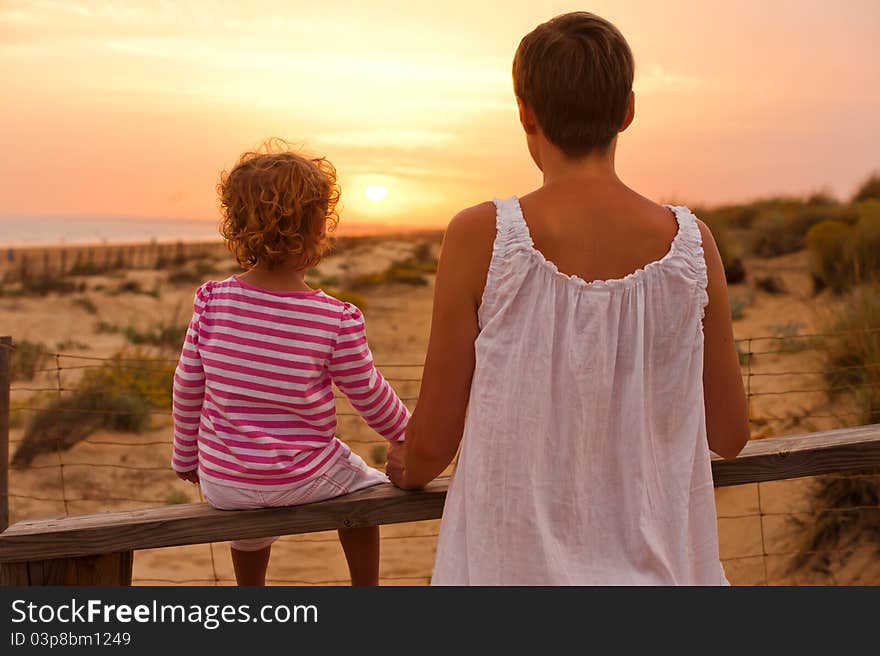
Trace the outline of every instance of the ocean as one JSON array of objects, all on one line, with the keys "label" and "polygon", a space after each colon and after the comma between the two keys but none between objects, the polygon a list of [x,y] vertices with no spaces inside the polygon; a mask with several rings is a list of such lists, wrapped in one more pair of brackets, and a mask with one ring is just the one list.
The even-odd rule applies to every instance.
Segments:
[{"label": "ocean", "polygon": [[[156,219],[137,217],[48,216],[44,217],[24,217],[0,215],[0,249],[34,246],[40,247],[64,245],[162,242],[200,242],[220,240],[217,221],[188,219]],[[442,228],[435,225],[393,225],[377,223],[342,222],[334,234],[344,236],[378,235],[392,233],[404,233],[437,230]]]},{"label": "ocean", "polygon": [[180,219],[153,219],[138,217],[105,217],[73,216],[21,217],[0,215],[0,247],[61,245],[66,244],[87,244],[146,242],[206,241],[219,240],[217,221],[208,220]]}]

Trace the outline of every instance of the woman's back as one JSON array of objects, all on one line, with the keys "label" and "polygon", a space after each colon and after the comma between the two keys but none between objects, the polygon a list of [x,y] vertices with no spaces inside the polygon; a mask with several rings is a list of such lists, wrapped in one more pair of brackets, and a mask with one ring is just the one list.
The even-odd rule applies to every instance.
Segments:
[{"label": "woman's back", "polygon": [[523,205],[537,217],[531,232],[517,197],[496,202],[497,233],[480,308],[476,358],[462,449],[445,509],[434,577],[435,584],[721,584],[726,581],[718,559],[717,532],[704,410],[702,317],[707,300],[707,274],[697,219],[684,207],[661,210],[645,201],[645,213],[614,221],[615,238],[599,238],[597,216],[573,220],[564,213],[573,203],[532,194]]}]

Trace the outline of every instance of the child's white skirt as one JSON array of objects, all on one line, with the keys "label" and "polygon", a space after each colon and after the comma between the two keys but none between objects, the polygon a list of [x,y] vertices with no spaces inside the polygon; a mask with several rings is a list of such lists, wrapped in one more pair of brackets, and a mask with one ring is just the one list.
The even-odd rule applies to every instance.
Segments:
[{"label": "child's white skirt", "polygon": [[[350,452],[347,457],[341,457],[330,469],[302,485],[294,487],[286,487],[271,491],[232,487],[218,484],[201,478],[200,484],[205,500],[213,507],[222,510],[237,510],[300,505],[333,498],[388,481],[385,474],[369,466],[357,454]],[[271,545],[279,536],[263,538],[237,540],[230,543],[231,547],[240,551],[256,551]]]}]

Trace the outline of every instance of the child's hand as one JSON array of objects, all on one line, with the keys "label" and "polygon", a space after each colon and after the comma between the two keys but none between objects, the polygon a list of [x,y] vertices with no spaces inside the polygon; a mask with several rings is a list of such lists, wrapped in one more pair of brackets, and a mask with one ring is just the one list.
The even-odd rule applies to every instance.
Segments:
[{"label": "child's hand", "polygon": [[386,455],[386,473],[393,483],[399,487],[403,477],[405,457],[405,442],[391,442]]},{"label": "child's hand", "polygon": [[199,484],[198,468],[190,471],[184,472],[175,472],[178,477],[182,480],[187,481],[194,484]]},{"label": "child's hand", "polygon": [[394,485],[402,489],[407,490],[419,489],[420,486],[410,484],[407,480],[405,466],[405,443],[397,442],[390,445],[386,458],[386,474]]}]

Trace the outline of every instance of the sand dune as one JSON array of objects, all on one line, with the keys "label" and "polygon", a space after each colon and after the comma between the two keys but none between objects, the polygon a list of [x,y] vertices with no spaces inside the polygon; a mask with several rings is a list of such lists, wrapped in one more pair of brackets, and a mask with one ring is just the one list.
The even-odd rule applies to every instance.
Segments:
[{"label": "sand dune", "polygon": [[[85,513],[199,499],[196,488],[176,479],[170,469],[170,418],[157,413],[149,429],[139,435],[100,431],[67,452],[40,455],[32,464],[34,468],[10,472],[11,519]],[[99,321],[144,329],[159,320],[185,323],[189,316],[195,284],[168,284],[168,272],[143,269],[79,278],[87,290],[70,296],[0,297],[0,333],[45,344],[51,349],[92,357],[107,357],[128,346],[124,334],[96,331]],[[810,516],[809,478],[717,490],[722,559],[733,584],[786,583],[880,583],[880,567],[868,549],[861,550],[844,566],[832,566],[832,574],[788,571],[798,532],[793,520]],[[400,380],[420,377],[421,365],[428,339],[432,293],[431,275],[426,286],[384,284],[362,291],[371,347],[383,371],[404,399],[417,397],[419,383]],[[753,297],[744,318],[735,324],[737,338],[756,338],[772,335],[784,318],[797,317],[802,334],[819,331],[832,307],[824,296],[819,304],[812,296],[803,254],[748,263],[756,272],[761,266],[780,272],[789,293],[774,296],[742,285],[732,288],[732,293]],[[225,543],[137,552],[133,574],[137,583],[232,583],[232,567]],[[276,583],[327,584],[346,581],[345,561],[334,534],[283,537],[274,549],[268,577]],[[755,397],[752,404],[755,438],[831,428],[843,423],[830,415],[846,411],[845,400],[830,406],[823,393],[794,395],[777,394]],[[429,580],[439,522],[422,522],[382,527],[382,584],[423,584]],[[360,274],[379,271],[411,254],[414,240],[370,240],[354,244],[322,264],[316,277],[343,287]],[[753,394],[821,386],[814,374],[758,375],[770,373],[812,371],[822,366],[814,350],[755,355],[747,379]],[[383,442],[355,416],[340,416],[339,433],[356,452],[372,463],[374,447]],[[82,373],[73,359],[61,358],[62,371],[43,372],[25,386],[43,388],[72,387]],[[13,392],[13,406],[35,406],[53,393]],[[158,297],[134,293],[109,294],[124,281],[136,281],[143,290],[159,289]],[[217,279],[236,269],[228,258],[217,255],[210,261]],[[23,435],[27,411],[19,411],[11,436],[14,445]],[[88,298],[98,311],[91,314],[77,298]],[[754,351],[769,351],[768,342],[754,341]],[[122,465],[126,468],[98,467],[94,465]],[[63,495],[69,502],[50,501]]]}]

